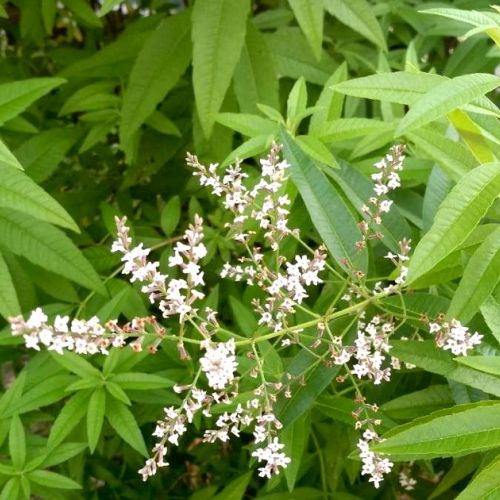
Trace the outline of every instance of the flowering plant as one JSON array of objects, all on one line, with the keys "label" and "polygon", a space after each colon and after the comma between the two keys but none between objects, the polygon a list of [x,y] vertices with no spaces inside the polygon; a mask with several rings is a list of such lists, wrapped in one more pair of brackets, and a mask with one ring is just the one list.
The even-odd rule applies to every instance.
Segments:
[{"label": "flowering plant", "polygon": [[[225,443],[249,433],[253,436],[250,456],[258,462],[259,476],[269,479],[290,465],[291,457],[280,437],[283,426],[278,410],[280,402],[293,398],[297,384],[307,387],[307,376],[319,363],[335,375],[338,385],[348,384],[354,395],[353,426],[361,433],[357,445],[362,463],[361,473],[377,488],[395,464],[373,449],[373,444],[384,442],[376,429],[384,422],[377,414],[378,404],[368,402],[360,386],[369,383],[376,385],[391,381],[392,370],[415,368],[391,354],[393,338],[403,338],[397,332],[407,319],[407,315],[388,310],[383,299],[405,292],[411,240],[400,240],[398,253],[387,252],[386,258],[396,267],[392,279],[370,283],[363,272],[345,258],[338,263],[329,261],[327,250],[322,243],[314,249],[289,222],[291,200],[287,191],[289,162],[281,158],[282,146],[274,143],[267,158],[260,160],[261,174],[253,184],[239,161],[222,172],[217,164],[202,165],[196,156],[188,154],[187,162],[200,184],[221,200],[228,215],[225,227],[235,244],[234,260],[225,263],[220,271],[220,278],[243,283],[259,292],[251,301],[257,329],[248,336],[229,328],[219,317],[219,312],[206,304],[202,263],[207,254],[204,238],[204,221],[197,214],[167,259],[174,276],[160,273],[160,262],[149,260],[150,250],[141,243],[134,246],[126,218],[116,217],[117,236],[110,250],[121,254],[122,269],[158,309],[161,317],[136,318],[122,327],[115,318],[102,325],[96,316],[86,321],[57,315],[52,323],[39,307],[25,321],[22,316],[10,318],[12,334],[23,336],[26,347],[37,350],[43,347],[60,355],[67,351],[79,354],[109,354],[110,349],[129,348],[138,353],[145,350],[154,355],[165,343],[175,342],[180,360],[195,359],[193,380],[173,386],[173,391],[181,396],[181,404],[166,406],[152,434],[156,439],[151,456],[139,470],[144,481],[168,465],[168,453],[196,421],[202,430],[202,442]],[[359,224],[361,238],[355,244],[359,252],[365,250],[370,240],[381,240],[383,215],[390,211],[392,203],[386,194],[400,186],[400,173],[404,163],[404,148],[398,144],[375,166],[373,194],[361,209],[364,218]],[[465,357],[482,339],[478,333],[471,334],[456,318],[447,323],[442,316],[431,320],[421,317],[421,322],[434,335],[437,347]],[[270,375],[277,354],[291,349],[298,349],[309,354],[314,361],[298,376],[286,371]],[[314,287],[324,290],[334,279],[342,279],[342,284],[320,310],[308,302]],[[399,471],[402,489],[412,490],[415,483],[405,466]],[[341,330],[336,321],[341,318],[347,320]],[[293,252],[285,249],[294,241]],[[423,339],[416,331],[413,338]]]},{"label": "flowering plant", "polygon": [[447,8],[423,8],[414,0],[167,0],[42,0],[0,2],[0,382],[0,500],[111,498],[267,499],[496,498],[499,490],[499,443],[500,193],[498,82],[499,9],[486,0],[448,2]]}]

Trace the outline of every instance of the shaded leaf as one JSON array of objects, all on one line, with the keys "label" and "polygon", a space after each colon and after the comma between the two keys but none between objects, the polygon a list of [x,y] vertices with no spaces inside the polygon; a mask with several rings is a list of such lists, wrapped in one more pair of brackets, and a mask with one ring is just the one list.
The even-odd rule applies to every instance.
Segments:
[{"label": "shaded leaf", "polygon": [[129,409],[122,403],[113,398],[107,398],[106,405],[106,417],[110,424],[121,438],[133,448],[146,458],[149,455],[141,432],[133,415]]},{"label": "shaded leaf", "polygon": [[120,140],[122,144],[126,143],[138,128],[144,123],[167,94],[174,86],[185,71],[191,59],[190,16],[190,10],[186,10],[181,13],[164,19],[148,38],[138,55],[135,63],[130,74],[129,83],[124,94],[120,125]]},{"label": "shaded leaf", "polygon": [[0,174],[2,181],[0,185],[0,208],[9,209],[25,213],[40,220],[72,229],[74,231],[79,232],[79,228],[65,209],[23,172],[0,163]]},{"label": "shaded leaf", "polygon": [[323,36],[323,19],[324,15],[323,0],[289,0],[289,3],[294,13],[295,17],[307,40],[317,60],[320,60],[321,56]]},{"label": "shaded leaf", "polygon": [[250,2],[246,0],[198,0],[194,6],[192,18],[193,60],[193,85],[197,109],[202,128],[206,137],[210,137],[216,115],[219,111],[232,78],[236,66],[239,60],[245,37],[247,17],[250,9]]},{"label": "shaded leaf", "polygon": [[19,303],[15,286],[9,269],[3,257],[0,252],[0,314],[5,318],[18,315],[22,312]]},{"label": "shaded leaf", "polygon": [[36,78],[10,82],[0,84],[0,125],[20,114],[34,102],[55,88],[66,82],[61,78],[38,77]]},{"label": "shaded leaf", "polygon": [[71,240],[60,230],[38,220],[28,217],[22,213],[0,209],[0,239],[3,245],[15,254],[23,256],[33,263],[63,276],[81,285],[104,294],[106,293],[98,275]]},{"label": "shaded leaf", "polygon": [[384,34],[374,14],[371,4],[364,0],[325,0],[325,7],[330,14],[338,18],[339,20],[371,41],[383,50],[387,52],[387,47]]}]

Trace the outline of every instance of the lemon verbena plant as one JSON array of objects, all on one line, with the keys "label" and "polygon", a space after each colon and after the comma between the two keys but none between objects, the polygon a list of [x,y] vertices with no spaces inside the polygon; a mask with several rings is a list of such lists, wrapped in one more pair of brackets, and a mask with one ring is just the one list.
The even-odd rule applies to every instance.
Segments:
[{"label": "lemon verbena plant", "polygon": [[[122,325],[116,318],[103,323],[95,316],[87,320],[57,315],[52,319],[39,307],[25,319],[21,316],[9,318],[13,335],[22,336],[28,349],[46,349],[63,356],[67,350],[82,356],[97,354],[107,356],[114,349],[129,349],[136,353],[147,352],[153,355],[166,344],[175,343],[181,362],[192,362],[192,378],[176,380],[171,390],[179,396],[179,403],[165,406],[152,433],[154,440],[150,456],[138,471],[145,481],[169,465],[171,449],[178,446],[190,428],[205,443],[229,443],[233,440],[243,440],[249,447],[249,461],[257,464],[258,476],[269,479],[291,466],[292,454],[281,438],[284,428],[281,416],[284,401],[293,399],[295,391],[308,386],[308,375],[319,365],[335,374],[337,385],[353,399],[352,425],[359,434],[357,448],[362,464],[361,472],[377,488],[395,464],[373,445],[383,442],[378,431],[384,420],[378,413],[378,401],[366,399],[365,388],[389,382],[394,371],[413,368],[391,353],[393,339],[409,340],[401,328],[411,315],[388,308],[384,299],[408,293],[406,282],[411,244],[409,238],[398,241],[398,252],[384,255],[394,268],[385,278],[372,280],[358,267],[357,258],[334,260],[317,236],[305,238],[291,223],[292,190],[289,176],[290,164],[283,156],[282,146],[274,142],[267,157],[261,159],[259,176],[251,180],[243,163],[239,161],[225,169],[216,164],[203,165],[195,155],[187,154],[187,164],[200,185],[220,202],[225,212],[224,227],[235,246],[230,258],[218,271],[220,279],[241,283],[252,295],[250,302],[257,328],[248,335],[237,329],[237,321],[228,322],[226,314],[208,305],[203,266],[207,251],[203,236],[208,223],[197,214],[182,236],[176,240],[168,260],[168,274],[161,271],[159,262],[152,259],[151,250],[132,238],[126,217],[116,217],[116,238],[110,250],[121,256],[123,274],[136,284],[158,310],[157,316],[137,317]],[[365,217],[359,222],[361,238],[354,244],[358,253],[384,237],[382,222],[393,204],[388,194],[401,186],[400,172],[404,167],[404,146],[396,145],[373,167],[373,193],[360,210]],[[440,315],[432,318],[422,316],[409,338],[419,340],[434,337],[436,346],[455,355],[465,356],[481,342],[482,335],[471,332],[457,320]],[[276,358],[301,350],[311,356],[300,373],[289,371],[275,372]],[[397,468],[401,488],[410,491],[415,485],[407,464]],[[321,308],[311,307],[310,296],[327,296]],[[329,291],[334,283],[335,294]]]}]

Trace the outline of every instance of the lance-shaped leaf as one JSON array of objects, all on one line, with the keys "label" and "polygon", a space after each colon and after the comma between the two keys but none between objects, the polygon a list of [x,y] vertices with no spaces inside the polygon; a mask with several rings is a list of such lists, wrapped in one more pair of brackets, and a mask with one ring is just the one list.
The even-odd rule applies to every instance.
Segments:
[{"label": "lance-shaped leaf", "polygon": [[467,239],[500,192],[500,162],[483,165],[472,170],[457,183],[441,205],[436,215],[434,224],[419,242],[411,259],[408,274],[408,283],[411,283],[428,272]]},{"label": "lance-shaped leaf", "polygon": [[245,37],[247,18],[250,8],[250,2],[246,0],[198,0],[194,6],[192,17],[193,62],[193,84],[196,104],[201,125],[205,136],[210,137],[216,116],[219,111],[230,83],[241,53]]},{"label": "lance-shaped leaf", "polygon": [[18,212],[0,208],[0,238],[1,244],[13,253],[24,257],[33,263],[63,276],[83,286],[97,291],[105,295],[106,291],[101,282],[99,277],[93,268],[73,242],[60,230],[48,224]]},{"label": "lance-shaped leaf", "polygon": [[325,7],[331,15],[337,17],[340,21],[359,33],[382,49],[387,51],[387,47],[384,35],[380,26],[373,12],[372,6],[365,0],[325,0]]},{"label": "lance-shaped leaf", "polygon": [[391,73],[383,73],[355,79],[333,85],[337,92],[352,96],[410,105],[427,92],[431,90],[437,85],[445,81],[444,77],[435,74],[423,73],[395,72]]},{"label": "lance-shaped leaf", "polygon": [[491,91],[498,87],[500,83],[500,78],[490,74],[481,74],[479,73],[459,76],[450,80],[443,81],[414,102],[410,110],[401,121],[395,134],[401,135],[424,125],[443,116],[461,106],[465,105]]},{"label": "lance-shaped leaf", "polygon": [[478,473],[460,494],[456,498],[456,500],[475,500],[479,499],[486,500],[494,500],[500,497],[500,483],[499,479],[500,475],[500,455],[497,455],[493,460]]},{"label": "lance-shaped leaf", "polygon": [[129,409],[122,403],[113,398],[107,398],[106,405],[106,417],[108,421],[113,428],[122,439],[142,455],[146,457],[149,455],[141,432],[135,418]]},{"label": "lance-shaped leaf", "polygon": [[166,18],[160,24],[150,35],[139,53],[131,72],[129,82],[123,98],[120,126],[120,138],[122,143],[126,143],[133,134],[148,118],[155,110],[157,106],[174,86],[185,71],[190,61],[191,56],[190,21],[190,11],[186,10],[180,14]]},{"label": "lance-shaped leaf", "polygon": [[466,267],[462,278],[457,289],[454,294],[448,312],[448,316],[459,319],[466,324],[478,310],[484,301],[493,291],[500,280],[500,226],[489,235],[474,253],[470,259]]},{"label": "lance-shaped leaf", "polygon": [[247,24],[247,30],[244,47],[234,73],[233,86],[240,110],[245,113],[254,113],[258,112],[257,103],[268,105],[274,108],[279,108],[279,84],[274,65],[273,59],[265,39],[253,22],[249,21]]},{"label": "lance-shaped leaf", "polygon": [[0,165],[6,165],[20,170],[24,170],[22,166],[18,160],[6,146],[0,138]]},{"label": "lance-shaped leaf", "polygon": [[444,351],[437,347],[433,341],[401,341],[395,340],[390,342],[392,346],[391,354],[402,361],[413,364],[429,372],[438,374],[455,381],[494,395],[500,397],[500,386],[498,378],[485,373],[481,373],[477,371],[462,365],[453,360],[449,352]]},{"label": "lance-shaped leaf", "polygon": [[474,405],[464,405],[463,409],[455,407],[446,415],[446,410],[438,412],[412,424],[405,424],[398,433],[398,428],[391,430],[387,438],[383,441],[373,446],[374,451],[388,454],[392,460],[401,461],[463,455],[500,446],[500,403],[492,404],[485,404],[481,402]]},{"label": "lance-shaped leaf", "polygon": [[61,78],[52,78],[41,77],[24,80],[5,83],[0,85],[0,124],[2,124],[18,115],[26,109],[35,101],[52,90],[66,82]]},{"label": "lance-shaped leaf", "polygon": [[316,164],[314,160],[304,153],[289,134],[282,130],[281,135],[281,140],[284,146],[284,154],[291,166],[290,170],[292,178],[300,192],[314,225],[329,251],[338,263],[345,268],[345,259],[355,268],[367,272],[368,259],[366,249],[359,251],[356,247],[356,242],[361,240],[362,236],[356,220],[351,211],[346,205],[340,194],[329,181]]},{"label": "lance-shaped leaf", "polygon": [[4,208],[19,211],[41,220],[68,228],[79,233],[79,228],[65,209],[23,172],[0,163],[0,177],[2,181],[0,184],[0,208]]},{"label": "lance-shaped leaf", "polygon": [[10,271],[1,253],[0,254],[0,314],[4,317],[14,316],[20,314],[21,310],[17,296],[17,294]]},{"label": "lance-shaped leaf", "polygon": [[461,364],[475,369],[482,372],[489,373],[500,376],[500,356],[466,356],[455,358],[455,360]]},{"label": "lance-shaped leaf", "polygon": [[323,0],[289,0],[289,3],[294,13],[295,17],[307,40],[317,60],[320,60],[322,47],[323,33],[323,21],[324,15]]}]

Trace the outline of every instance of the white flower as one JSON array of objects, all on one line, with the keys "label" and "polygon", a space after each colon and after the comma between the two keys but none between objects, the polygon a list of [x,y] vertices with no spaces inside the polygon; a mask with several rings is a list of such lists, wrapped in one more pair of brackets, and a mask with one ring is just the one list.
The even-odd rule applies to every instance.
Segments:
[{"label": "white flower", "polygon": [[31,314],[29,318],[26,323],[26,327],[29,329],[35,329],[40,327],[46,322],[48,318],[47,317],[43,312],[41,308],[36,308]]},{"label": "white flower", "polygon": [[225,343],[220,342],[216,344],[210,343],[205,341],[202,346],[206,351],[204,355],[200,360],[201,369],[207,376],[209,386],[218,390],[222,390],[234,380],[234,372],[236,371],[237,365],[235,354],[235,345],[234,338]]}]

